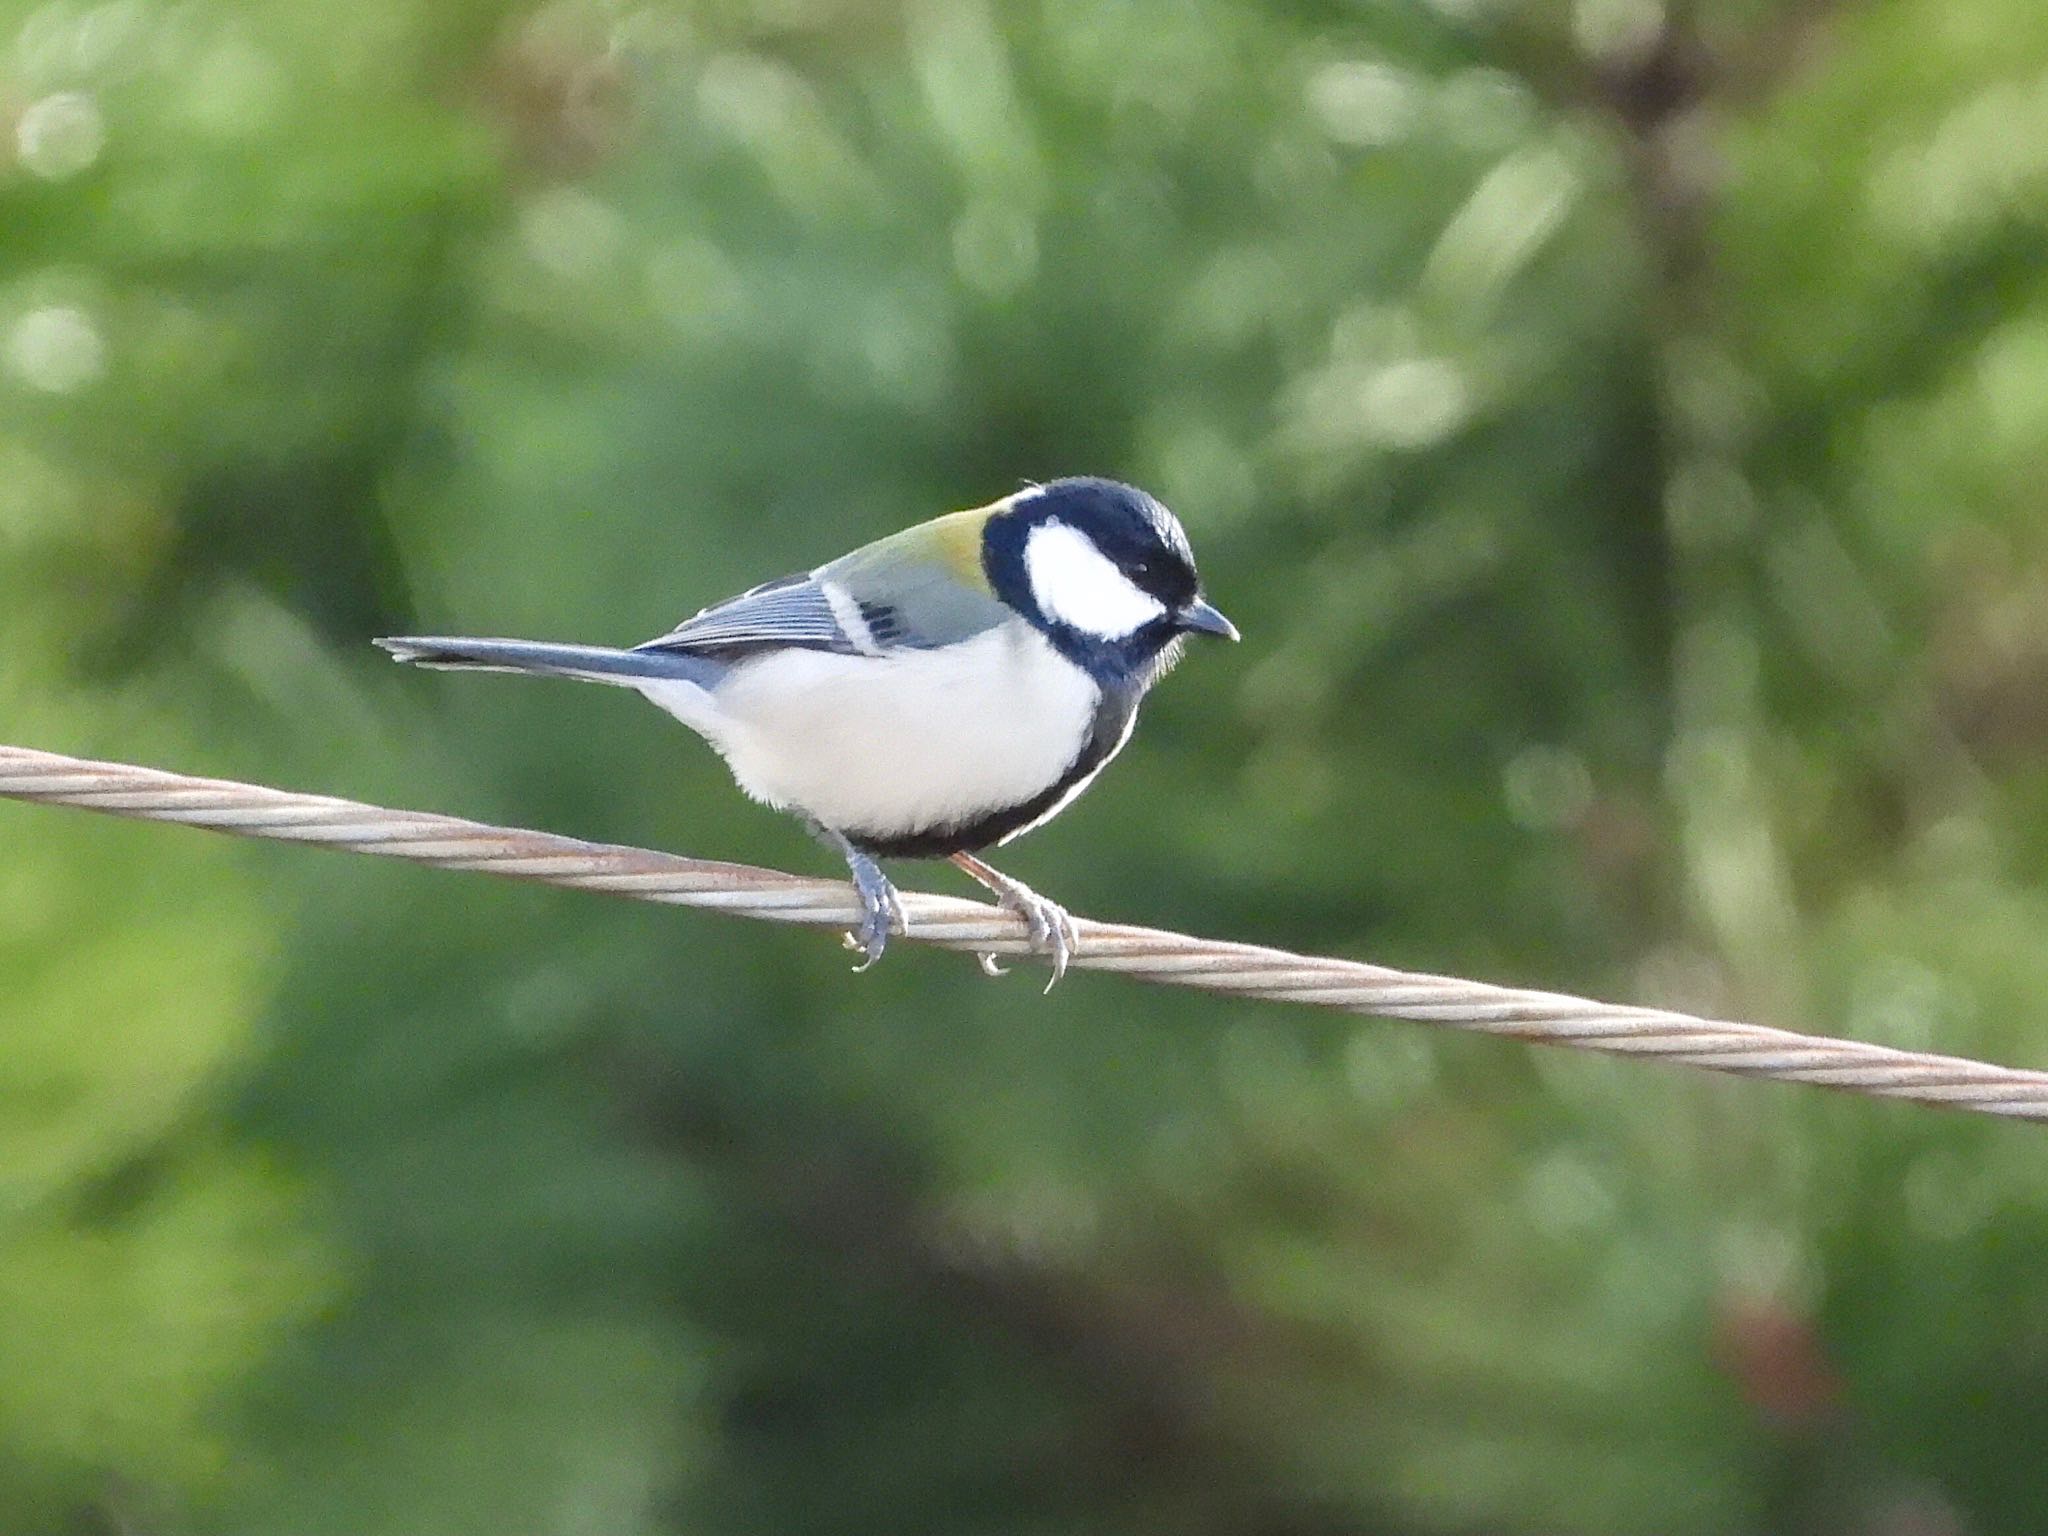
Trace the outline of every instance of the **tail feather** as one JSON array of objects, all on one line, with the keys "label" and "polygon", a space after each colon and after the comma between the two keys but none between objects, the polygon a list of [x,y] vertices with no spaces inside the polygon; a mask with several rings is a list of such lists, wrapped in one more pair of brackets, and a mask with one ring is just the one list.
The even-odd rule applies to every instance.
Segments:
[{"label": "tail feather", "polygon": [[709,687],[724,669],[722,664],[705,657],[670,651],[652,652],[579,645],[468,637],[383,637],[373,641],[396,660],[440,670],[474,670],[552,675],[632,687],[650,680],[675,680]]}]

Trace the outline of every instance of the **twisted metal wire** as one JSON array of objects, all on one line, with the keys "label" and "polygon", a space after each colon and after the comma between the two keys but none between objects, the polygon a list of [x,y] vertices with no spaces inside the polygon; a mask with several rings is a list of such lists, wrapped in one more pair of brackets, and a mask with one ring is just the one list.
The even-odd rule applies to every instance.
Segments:
[{"label": "twisted metal wire", "polygon": [[[1442,1025],[1494,1035],[2014,1118],[2048,1120],[2048,1073],[1650,1008],[1632,1007],[1079,918],[1075,968],[1110,971],[1164,984]],[[847,883],[331,798],[0,745],[0,798],[67,805],[125,817],[186,824],[246,836],[297,842],[785,923],[845,928],[861,915]],[[1018,914],[985,904],[924,893],[902,895],[910,939],[962,952],[1007,955],[1030,953],[1031,944]]]}]

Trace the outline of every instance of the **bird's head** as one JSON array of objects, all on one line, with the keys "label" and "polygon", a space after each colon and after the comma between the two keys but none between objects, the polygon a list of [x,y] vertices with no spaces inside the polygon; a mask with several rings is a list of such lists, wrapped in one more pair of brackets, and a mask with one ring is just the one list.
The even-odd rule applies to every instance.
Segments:
[{"label": "bird's head", "polygon": [[1107,479],[1077,476],[1031,487],[1002,501],[983,527],[982,556],[985,575],[997,596],[1039,630],[1063,654],[1107,683],[1150,678],[1174,658],[1183,635],[1200,632],[1237,640],[1237,629],[1203,597],[1189,544],[1179,522],[1165,506],[1141,489]]}]

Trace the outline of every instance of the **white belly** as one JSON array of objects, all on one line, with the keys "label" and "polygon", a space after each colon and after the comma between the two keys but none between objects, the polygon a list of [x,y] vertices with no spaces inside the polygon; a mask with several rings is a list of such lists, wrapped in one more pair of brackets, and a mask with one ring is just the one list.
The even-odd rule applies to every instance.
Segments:
[{"label": "white belly", "polygon": [[649,682],[640,691],[712,741],[747,794],[772,806],[798,810],[834,828],[881,839],[962,823],[1026,802],[1050,787],[1071,766],[1087,738],[1100,694],[1092,681],[1025,624],[1012,621],[956,646],[871,657],[789,649],[741,663],[708,694],[688,685]]}]

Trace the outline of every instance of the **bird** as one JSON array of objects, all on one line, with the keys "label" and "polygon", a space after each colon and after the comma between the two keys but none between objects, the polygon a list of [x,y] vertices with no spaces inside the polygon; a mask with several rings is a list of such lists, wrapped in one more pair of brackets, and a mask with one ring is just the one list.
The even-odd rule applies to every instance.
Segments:
[{"label": "bird", "polygon": [[879,860],[944,857],[1024,919],[1034,950],[1048,957],[1056,985],[1079,942],[1067,911],[978,857],[1049,821],[1082,794],[1130,739],[1144,695],[1175,664],[1192,633],[1238,640],[1238,630],[1205,596],[1185,532],[1174,514],[1150,493],[1107,477],[1077,476],[1030,484],[996,501],[904,528],[804,573],[778,578],[706,607],[660,636],[628,648],[490,638],[395,636],[374,641],[397,660],[429,668],[551,675],[630,687],[708,741],[749,798],[793,815],[845,859],[863,917],[847,939],[866,970],[882,958],[891,930],[908,932],[900,898]]}]

